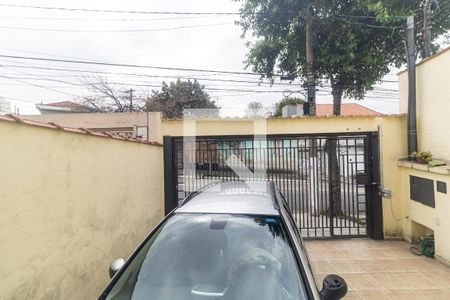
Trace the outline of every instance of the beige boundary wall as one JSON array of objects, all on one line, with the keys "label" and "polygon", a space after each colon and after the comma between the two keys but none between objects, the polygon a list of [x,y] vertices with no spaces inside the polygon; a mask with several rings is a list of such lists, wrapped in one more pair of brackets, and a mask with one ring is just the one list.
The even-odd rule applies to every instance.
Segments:
[{"label": "beige boundary wall", "polygon": [[51,122],[61,125],[78,128],[86,128],[98,131],[98,130],[102,130],[106,131],[114,129],[126,129],[136,127],[146,128],[148,132],[147,140],[152,141],[159,141],[160,133],[160,126],[161,112],[128,112],[126,113],[63,113],[55,114],[33,115],[28,115],[24,117],[28,119],[46,123]]},{"label": "beige boundary wall", "polygon": [[[432,171],[425,170],[426,166],[414,164],[407,162],[402,162],[399,168],[401,172],[400,175],[401,194],[404,200],[401,214],[396,217],[401,218],[408,215],[408,218],[403,220],[403,231],[405,240],[410,241],[417,241],[419,237],[430,234],[434,234],[435,242],[435,255],[438,260],[450,266],[450,199],[449,195],[450,191],[450,172],[443,174],[435,173],[443,169],[434,167]],[[435,190],[437,181],[445,182],[447,186],[447,194],[442,193],[435,191],[435,208],[430,207],[416,201],[410,200],[409,190],[410,184],[409,176],[421,177],[433,180]]]},{"label": "beige boundary wall", "polygon": [[[449,119],[450,115],[450,47],[416,64],[416,90],[417,122],[419,150],[424,151],[431,151],[437,157],[450,159],[450,123]],[[400,113],[407,113],[408,84],[407,80],[408,74],[404,71],[399,74],[400,108]]]},{"label": "beige boundary wall", "polygon": [[[401,214],[397,217],[410,217],[403,220],[403,232],[406,240],[416,240],[419,236],[434,233],[436,257],[450,266],[450,166],[432,168],[422,165],[406,163],[400,163],[401,176],[399,180],[402,188],[401,193],[404,200]],[[431,151],[434,157],[445,160],[450,161],[450,122],[449,118],[450,110],[450,47],[426,59],[417,64],[416,68],[417,112],[418,146],[420,151]],[[433,180],[435,197],[435,209],[410,199],[410,176],[415,176]],[[407,72],[403,71],[399,74],[400,106],[400,112],[406,112],[408,92]],[[437,181],[445,182],[447,186],[447,194],[437,191]]]},{"label": "beige boundary wall", "polygon": [[[401,214],[404,200],[400,193],[400,185],[398,181],[400,171],[397,165],[398,159],[406,154],[406,116],[360,116],[341,116],[339,117],[307,117],[287,119],[268,119],[266,124],[267,134],[281,134],[346,133],[371,132],[380,130],[381,166],[383,185],[393,190],[393,196],[391,200],[383,199],[383,217],[385,237],[403,238],[403,221],[396,221],[392,212],[397,216]],[[194,128],[197,136],[244,135],[253,135],[255,124],[253,120],[243,119],[231,119],[207,120],[197,120],[194,127],[190,124],[187,128]],[[183,120],[163,120],[162,133],[166,136],[183,136]]]},{"label": "beige boundary wall", "polygon": [[95,299],[109,281],[108,268],[111,261],[119,257],[127,257],[138,244],[163,217],[163,178],[162,147],[154,144],[120,140],[116,138],[71,132],[39,126],[31,126],[0,117],[0,265],[0,299]]}]

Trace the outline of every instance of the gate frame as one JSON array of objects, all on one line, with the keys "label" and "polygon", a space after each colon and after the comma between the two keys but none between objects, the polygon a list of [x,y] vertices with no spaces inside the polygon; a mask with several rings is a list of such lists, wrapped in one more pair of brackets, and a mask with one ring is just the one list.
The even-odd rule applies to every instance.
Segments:
[{"label": "gate frame", "polygon": [[[356,136],[361,135],[367,138],[366,148],[367,166],[370,171],[370,183],[366,185],[366,212],[368,237],[372,239],[379,240],[384,239],[383,224],[383,215],[382,198],[379,192],[380,182],[380,152],[379,133],[376,131],[364,132],[327,133],[285,134],[271,134],[266,136],[266,138],[293,137],[307,137],[320,138],[346,136]],[[164,194],[165,214],[167,215],[178,206],[178,198],[176,194],[175,179],[176,173],[174,161],[175,161],[174,141],[183,140],[184,136],[163,136],[164,183]],[[258,135],[218,135],[214,136],[206,135],[204,136],[194,136],[197,138],[216,140],[232,140],[238,137],[243,139],[254,138]],[[332,236],[331,239],[344,239],[353,237],[337,236]]]}]

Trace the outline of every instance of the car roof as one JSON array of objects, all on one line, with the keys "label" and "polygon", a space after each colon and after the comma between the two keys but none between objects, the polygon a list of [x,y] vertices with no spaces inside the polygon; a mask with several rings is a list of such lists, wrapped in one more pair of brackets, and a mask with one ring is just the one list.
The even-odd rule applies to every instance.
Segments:
[{"label": "car roof", "polygon": [[191,196],[188,196],[176,210],[177,213],[210,213],[233,214],[264,215],[280,216],[275,197],[274,188],[272,182],[262,181],[229,181],[227,182],[220,182],[209,186]]}]

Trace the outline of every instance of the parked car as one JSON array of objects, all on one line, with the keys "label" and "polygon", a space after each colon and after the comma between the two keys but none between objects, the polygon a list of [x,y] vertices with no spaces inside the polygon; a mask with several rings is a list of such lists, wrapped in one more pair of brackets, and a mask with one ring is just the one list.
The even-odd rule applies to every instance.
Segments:
[{"label": "parked car", "polygon": [[314,277],[303,242],[285,200],[273,183],[267,182],[250,182],[234,181],[214,184],[189,196],[154,229],[126,262],[122,259],[117,260],[110,265],[111,282],[98,298],[109,300],[141,299],[156,300],[211,300],[280,300],[303,299],[339,299],[345,296],[347,289],[345,281],[337,275],[328,275],[323,282],[323,288],[319,291],[315,283]]}]

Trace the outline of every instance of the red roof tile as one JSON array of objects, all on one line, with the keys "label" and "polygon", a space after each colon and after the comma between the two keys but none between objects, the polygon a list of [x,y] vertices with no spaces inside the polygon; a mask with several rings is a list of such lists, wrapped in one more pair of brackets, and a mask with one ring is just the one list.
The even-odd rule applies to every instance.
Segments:
[{"label": "red roof tile", "polygon": [[94,132],[88,129],[84,128],[76,128],[64,126],[57,124],[53,122],[46,123],[27,119],[17,115],[11,114],[5,115],[0,115],[0,121],[4,121],[13,122],[25,125],[34,126],[58,130],[62,130],[68,132],[89,135],[120,140],[134,142],[159,146],[163,146],[160,143],[143,140],[136,138],[128,138],[116,135],[112,135],[107,133],[99,132]]},{"label": "red roof tile", "polygon": [[[344,116],[381,116],[382,114],[378,112],[358,104],[354,103],[342,103],[341,106],[341,115]],[[333,104],[316,104],[316,116],[333,116]]]}]

